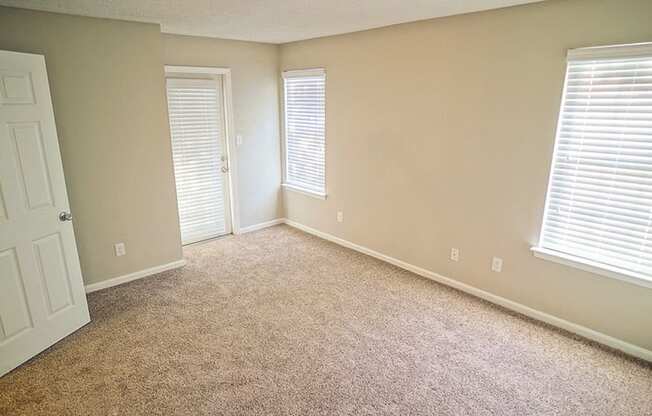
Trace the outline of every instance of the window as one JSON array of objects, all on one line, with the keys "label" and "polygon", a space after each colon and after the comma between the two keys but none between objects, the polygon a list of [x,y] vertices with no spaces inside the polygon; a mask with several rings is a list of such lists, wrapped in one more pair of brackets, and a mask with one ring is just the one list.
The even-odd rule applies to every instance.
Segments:
[{"label": "window", "polygon": [[284,187],[324,198],[326,197],[325,180],[325,72],[321,68],[312,70],[288,71],[283,72],[285,97],[284,104],[285,130],[285,164]]},{"label": "window", "polygon": [[652,282],[652,44],[629,45],[569,50],[565,86],[558,124],[542,229],[538,246],[533,249],[538,255],[600,273],[649,286]]}]

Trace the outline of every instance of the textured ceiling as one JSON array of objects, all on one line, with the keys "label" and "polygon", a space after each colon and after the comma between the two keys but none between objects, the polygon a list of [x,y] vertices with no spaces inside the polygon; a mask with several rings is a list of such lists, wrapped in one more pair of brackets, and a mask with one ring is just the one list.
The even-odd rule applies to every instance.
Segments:
[{"label": "textured ceiling", "polygon": [[146,22],[161,23],[162,32],[274,43],[280,43],[351,32],[424,19],[536,2],[542,0],[0,0],[0,5],[89,16]]}]

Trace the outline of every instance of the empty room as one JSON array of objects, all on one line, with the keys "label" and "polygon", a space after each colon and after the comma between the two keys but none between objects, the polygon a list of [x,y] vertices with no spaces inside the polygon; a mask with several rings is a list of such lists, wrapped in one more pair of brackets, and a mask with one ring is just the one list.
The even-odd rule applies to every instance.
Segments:
[{"label": "empty room", "polygon": [[0,0],[0,416],[260,415],[652,416],[652,0]]}]

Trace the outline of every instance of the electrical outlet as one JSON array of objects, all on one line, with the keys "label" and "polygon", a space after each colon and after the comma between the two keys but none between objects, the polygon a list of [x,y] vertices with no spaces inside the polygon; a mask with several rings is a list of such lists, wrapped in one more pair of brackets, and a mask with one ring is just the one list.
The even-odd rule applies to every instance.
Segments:
[{"label": "electrical outlet", "polygon": [[115,256],[122,256],[126,255],[126,247],[124,243],[116,243],[114,246]]},{"label": "electrical outlet", "polygon": [[502,270],[503,262],[503,258],[493,257],[492,261],[491,270],[495,272],[501,272]]},{"label": "electrical outlet", "polygon": [[342,221],[343,223],[343,213],[342,211],[338,211],[337,214],[337,221],[341,223]]},{"label": "electrical outlet", "polygon": [[459,261],[459,249],[457,248],[451,248],[450,256],[450,260],[457,262]]}]

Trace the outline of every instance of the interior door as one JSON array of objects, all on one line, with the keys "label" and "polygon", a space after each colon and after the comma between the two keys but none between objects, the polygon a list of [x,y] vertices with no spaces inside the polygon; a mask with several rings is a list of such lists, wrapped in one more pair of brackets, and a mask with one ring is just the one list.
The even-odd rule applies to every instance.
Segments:
[{"label": "interior door", "polygon": [[226,118],[223,89],[223,80],[221,76],[215,76],[210,79],[195,79],[167,78],[168,106],[181,233],[182,243],[187,244],[231,233],[231,225],[229,175],[225,122]]},{"label": "interior door", "polygon": [[44,58],[40,55],[0,51],[0,375],[4,374],[90,321],[68,202]]}]

